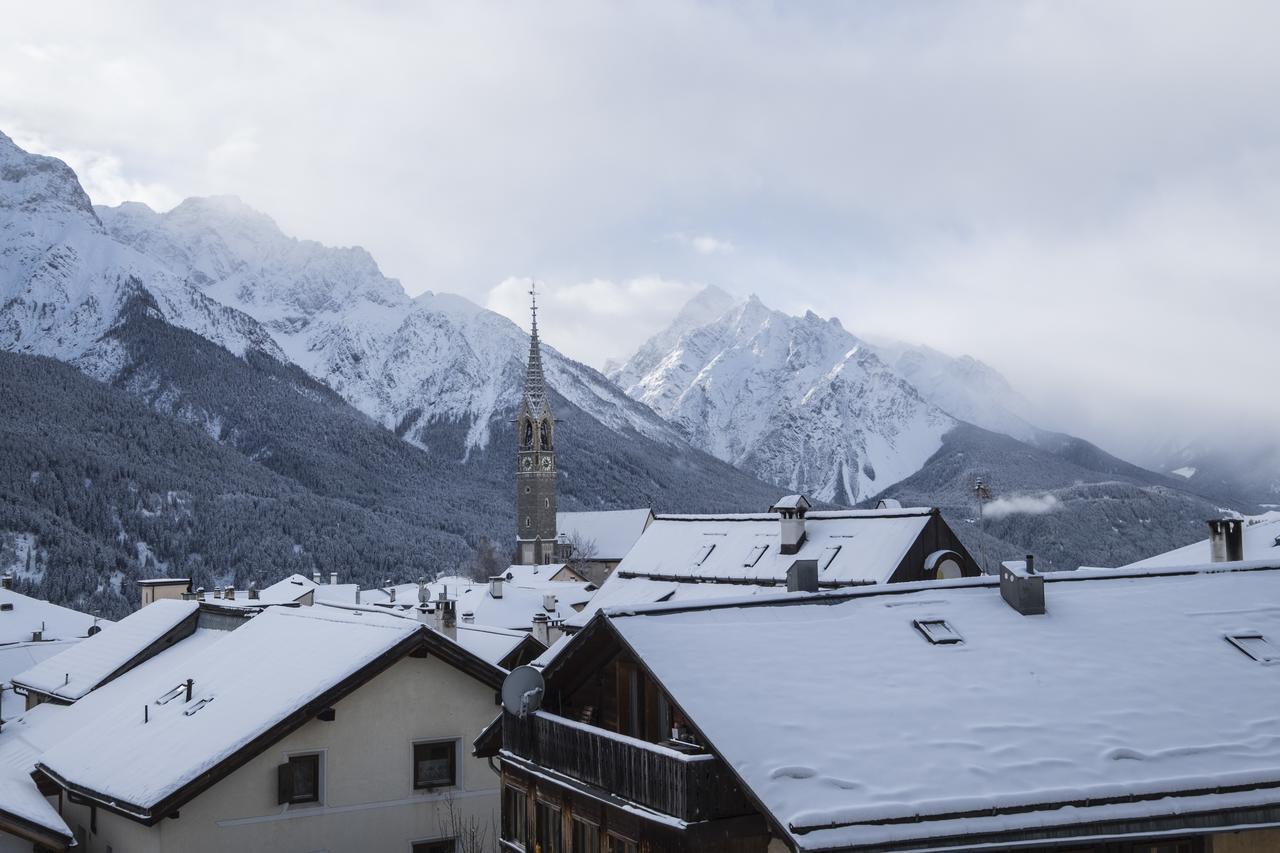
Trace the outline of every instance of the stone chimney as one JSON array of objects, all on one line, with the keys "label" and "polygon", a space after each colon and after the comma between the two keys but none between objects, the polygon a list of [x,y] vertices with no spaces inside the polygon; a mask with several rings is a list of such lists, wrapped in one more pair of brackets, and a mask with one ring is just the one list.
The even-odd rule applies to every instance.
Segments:
[{"label": "stone chimney", "polygon": [[545,646],[550,647],[549,624],[549,619],[546,613],[535,613],[532,619],[532,636]]},{"label": "stone chimney", "polygon": [[1210,551],[1211,563],[1240,561],[1244,559],[1243,544],[1243,536],[1244,522],[1240,519],[1225,518],[1208,521],[1210,532]]},{"label": "stone chimney", "polygon": [[321,574],[319,570],[314,570],[312,576],[313,583],[317,585],[321,585]]},{"label": "stone chimney", "polygon": [[338,585],[338,572],[331,572],[329,575],[329,583],[334,586]]},{"label": "stone chimney", "polygon": [[235,600],[235,593],[236,591],[234,585],[227,585],[225,592],[225,596],[224,596],[226,600]]},{"label": "stone chimney", "polygon": [[457,628],[455,602],[448,599],[441,599],[436,602],[435,612],[436,618],[436,630],[453,640],[457,640]]},{"label": "stone chimney", "polygon": [[1023,615],[1040,615],[1045,613],[1044,576],[1034,573],[1034,555],[1027,555],[1025,567],[1018,567],[1014,564],[1006,563],[1002,566],[1000,576],[1000,592],[1005,601],[1016,611]]},{"label": "stone chimney", "polygon": [[259,600],[259,592],[255,583],[257,582],[251,581],[248,588],[248,599],[253,600]]},{"label": "stone chimney", "polygon": [[810,507],[809,501],[803,495],[795,494],[780,499],[770,510],[779,514],[780,524],[780,554],[789,555],[797,553],[803,545],[806,537],[805,526],[805,517]]},{"label": "stone chimney", "polygon": [[503,597],[503,590],[505,578],[503,575],[496,575],[489,578],[491,598],[499,599]]},{"label": "stone chimney", "polygon": [[819,588],[818,583],[818,561],[810,558],[805,560],[795,560],[787,571],[787,592],[817,592]]}]

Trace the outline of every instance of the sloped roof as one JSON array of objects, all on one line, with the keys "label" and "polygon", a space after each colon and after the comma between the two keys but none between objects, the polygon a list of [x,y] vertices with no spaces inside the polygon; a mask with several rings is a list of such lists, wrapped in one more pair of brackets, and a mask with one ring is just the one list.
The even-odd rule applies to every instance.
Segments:
[{"label": "sloped roof", "polygon": [[594,547],[591,559],[606,561],[622,560],[644,531],[652,515],[651,509],[645,508],[635,509],[606,511],[558,512],[556,521],[558,533],[567,535],[572,539],[591,543]]},{"label": "sloped roof", "polygon": [[[800,849],[844,848],[1020,831],[1106,819],[1125,820],[1280,802],[1280,726],[1274,713],[1280,666],[1260,663],[1226,640],[1227,634],[1258,633],[1280,646],[1280,562],[1231,570],[1067,573],[1046,576],[1047,616],[1021,616],[1002,600],[996,579],[976,578],[730,601],[704,607],[669,605],[605,612],[605,625],[617,632]],[[964,641],[934,646],[913,623],[918,620],[945,620]]]},{"label": "sloped roof", "polygon": [[[298,712],[382,658],[402,652],[425,632],[420,624],[388,615],[345,611],[332,608],[273,608],[266,610],[180,665],[152,667],[126,691],[112,691],[94,724],[77,731],[42,754],[38,766],[68,788],[108,800],[119,809],[141,817],[247,747]],[[156,701],[189,678],[195,680],[192,702],[179,698],[160,706]],[[149,720],[144,722],[138,704],[149,706]]]},{"label": "sloped roof", "polygon": [[186,620],[193,620],[198,609],[198,602],[162,599],[140,609],[116,623],[106,625],[100,633],[81,641],[62,652],[13,677],[13,683],[68,701],[76,701],[105,682]]},{"label": "sloped roof", "polygon": [[[1274,511],[1248,520],[1242,532],[1244,560],[1280,560],[1280,511]],[[1198,542],[1135,562],[1125,567],[1140,569],[1199,565],[1211,560],[1210,540],[1207,538]]]},{"label": "sloped roof", "polygon": [[[589,583],[556,581],[549,580],[552,572],[548,571],[545,579],[535,581],[527,572],[522,580],[504,581],[500,599],[492,596],[489,583],[478,583],[464,577],[442,577],[428,584],[431,601],[437,600],[443,592],[456,602],[456,611],[460,624],[464,614],[472,614],[475,625],[527,631],[532,628],[533,615],[544,612],[551,621],[562,621],[576,614],[575,605],[585,605],[595,593],[595,587]],[[418,584],[395,585],[396,594],[395,607],[410,608],[419,604]],[[362,603],[385,606],[391,605],[389,596],[379,588],[361,592]],[[548,594],[556,596],[555,608],[547,611],[544,598]]]},{"label": "sloped roof", "polygon": [[481,658],[501,667],[503,660],[524,642],[532,641],[537,644],[534,648],[544,648],[528,632],[471,624],[459,623],[457,627],[456,641],[464,648]]},{"label": "sloped roof", "polygon": [[12,609],[0,612],[0,645],[19,642],[30,642],[34,631],[43,631],[44,640],[79,638],[87,636],[87,631],[96,621],[104,626],[110,624],[109,620],[95,620],[94,616],[63,607],[7,589],[0,588],[0,605],[12,605]]}]

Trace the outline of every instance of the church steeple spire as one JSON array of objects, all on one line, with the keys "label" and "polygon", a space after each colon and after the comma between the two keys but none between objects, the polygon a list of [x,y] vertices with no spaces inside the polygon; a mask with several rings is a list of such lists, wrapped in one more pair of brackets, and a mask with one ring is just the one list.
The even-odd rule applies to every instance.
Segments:
[{"label": "church steeple spire", "polygon": [[557,535],[556,514],[556,470],[554,436],[555,426],[543,371],[537,323],[537,292],[535,283],[530,287],[531,305],[531,323],[530,346],[522,397],[516,417],[517,440],[516,495],[517,527],[515,562],[523,564],[548,563],[554,558]]}]

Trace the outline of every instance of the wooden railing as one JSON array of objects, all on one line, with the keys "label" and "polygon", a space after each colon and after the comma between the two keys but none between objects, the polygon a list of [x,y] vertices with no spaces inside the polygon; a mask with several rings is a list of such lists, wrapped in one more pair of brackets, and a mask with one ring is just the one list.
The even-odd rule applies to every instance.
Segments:
[{"label": "wooden railing", "polygon": [[634,802],[688,822],[749,814],[753,811],[720,760],[709,753],[691,755],[568,720],[542,711],[523,719],[504,713],[503,736],[505,749],[540,766]]}]

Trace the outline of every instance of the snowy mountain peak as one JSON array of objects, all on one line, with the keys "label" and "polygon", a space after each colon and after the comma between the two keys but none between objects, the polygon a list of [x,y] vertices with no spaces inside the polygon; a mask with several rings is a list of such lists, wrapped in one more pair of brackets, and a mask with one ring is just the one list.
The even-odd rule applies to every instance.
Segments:
[{"label": "snowy mountain peak", "polygon": [[74,218],[100,231],[102,226],[74,171],[64,162],[56,158],[28,153],[17,146],[10,137],[0,131],[0,211],[25,215],[38,214],[46,220],[64,221],[68,217]]}]

